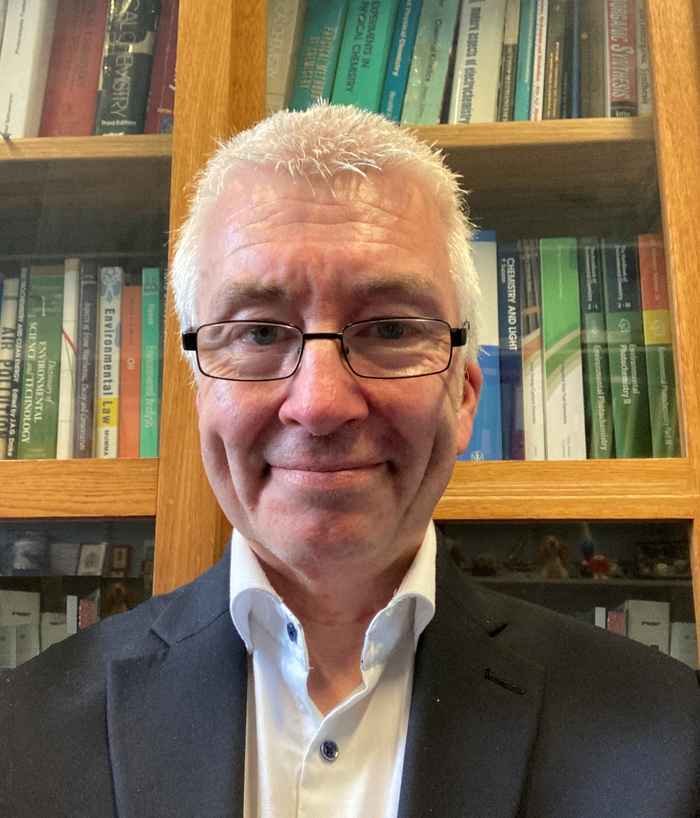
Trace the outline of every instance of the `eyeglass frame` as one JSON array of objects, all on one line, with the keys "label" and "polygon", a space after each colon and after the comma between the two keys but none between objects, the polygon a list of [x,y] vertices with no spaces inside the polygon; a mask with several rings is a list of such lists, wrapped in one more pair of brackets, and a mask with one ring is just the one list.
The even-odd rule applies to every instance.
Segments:
[{"label": "eyeglass frame", "polygon": [[[306,341],[320,339],[339,340],[342,358],[356,377],[375,380],[392,380],[416,378],[439,374],[446,371],[451,365],[454,347],[464,347],[467,342],[467,335],[470,325],[468,321],[461,327],[451,327],[448,322],[441,319],[422,316],[389,316],[348,323],[340,332],[324,332],[306,333],[296,325],[273,321],[258,321],[245,319],[241,320],[237,319],[225,321],[211,322],[181,333],[181,339],[184,351],[195,352],[198,368],[201,374],[212,379],[246,383],[262,383],[290,379],[297,371],[302,359]],[[348,358],[343,341],[343,334],[350,327],[364,324],[394,320],[414,320],[439,322],[448,327],[450,335],[450,354],[446,367],[435,372],[421,373],[417,375],[379,376],[362,375],[356,372]],[[251,379],[226,378],[205,373],[200,363],[197,341],[198,332],[205,327],[223,324],[237,324],[240,323],[277,326],[295,330],[301,334],[301,344],[296,364],[292,372],[287,375],[273,378]]]}]

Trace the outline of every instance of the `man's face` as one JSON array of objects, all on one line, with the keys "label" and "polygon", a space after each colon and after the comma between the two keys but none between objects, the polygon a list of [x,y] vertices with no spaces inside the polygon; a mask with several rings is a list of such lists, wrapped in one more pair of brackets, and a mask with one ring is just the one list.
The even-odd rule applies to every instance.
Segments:
[{"label": "man's face", "polygon": [[[437,502],[451,476],[455,458],[468,445],[481,379],[477,366],[460,369],[457,353],[449,370],[441,374],[400,380],[363,379],[354,375],[343,361],[337,340],[307,341],[299,368],[292,378],[267,382],[230,382],[200,376],[197,402],[204,464],[213,488],[226,515],[265,563],[315,577],[328,570],[383,570],[418,547]],[[370,172],[368,180],[351,173],[333,182],[334,194],[325,184],[294,183],[287,175],[259,169],[234,178],[223,193],[208,220],[201,252],[202,268],[197,297],[200,324],[234,319],[290,323],[307,332],[338,332],[351,322],[390,316],[436,317],[458,326],[458,304],[450,275],[445,233],[435,202],[408,177]]]}]

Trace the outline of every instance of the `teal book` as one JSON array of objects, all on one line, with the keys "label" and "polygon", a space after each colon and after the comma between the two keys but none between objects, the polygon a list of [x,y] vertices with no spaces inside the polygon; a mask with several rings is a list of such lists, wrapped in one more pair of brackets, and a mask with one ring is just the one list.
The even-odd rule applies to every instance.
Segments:
[{"label": "teal book", "polygon": [[304,31],[300,48],[296,72],[289,105],[290,110],[305,110],[320,99],[329,100],[332,94],[349,0],[309,0]]},{"label": "teal book", "polygon": [[144,268],[142,272],[142,355],[141,390],[140,457],[158,457],[158,443],[159,385],[159,361],[162,355],[160,325],[161,299],[161,272],[159,268]]},{"label": "teal book", "polygon": [[592,238],[583,238],[578,240],[578,253],[584,385],[586,420],[587,450],[589,459],[608,459],[614,457],[614,439],[612,405],[601,261],[599,240]]},{"label": "teal book", "polygon": [[376,113],[380,107],[398,7],[398,0],[350,0],[331,100],[332,104],[347,104]]},{"label": "teal book", "polygon": [[616,458],[652,457],[652,449],[640,282],[635,240],[602,239],[605,302]]},{"label": "teal book", "polygon": [[514,121],[528,121],[530,113],[530,104],[532,85],[532,77],[535,35],[535,26],[537,15],[537,0],[521,0],[520,25],[518,44],[518,57],[514,112]]},{"label": "teal book", "polygon": [[408,75],[416,38],[422,5],[422,0],[401,0],[397,14],[393,41],[388,64],[380,111],[385,116],[393,121],[400,122]]},{"label": "teal book", "polygon": [[52,459],[56,457],[61,349],[63,317],[64,266],[31,267],[27,302],[21,411],[19,424],[18,459]]}]

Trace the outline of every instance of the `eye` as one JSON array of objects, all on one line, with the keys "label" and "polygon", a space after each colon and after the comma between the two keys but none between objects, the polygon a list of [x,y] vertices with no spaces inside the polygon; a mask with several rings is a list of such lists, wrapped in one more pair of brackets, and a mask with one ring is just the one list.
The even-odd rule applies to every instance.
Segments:
[{"label": "eye", "polygon": [[280,328],[272,325],[258,325],[250,329],[250,337],[254,343],[260,346],[265,346],[273,344],[274,342],[278,340],[280,333]]},{"label": "eye", "polygon": [[383,340],[398,340],[404,335],[406,328],[405,323],[398,321],[388,321],[384,322],[378,322],[376,326],[378,337]]}]

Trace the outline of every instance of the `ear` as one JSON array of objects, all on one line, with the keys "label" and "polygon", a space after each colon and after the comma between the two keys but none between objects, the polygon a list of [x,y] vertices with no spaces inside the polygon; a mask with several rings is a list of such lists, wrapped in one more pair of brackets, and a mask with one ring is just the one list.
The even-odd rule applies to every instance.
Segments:
[{"label": "ear", "polygon": [[462,401],[458,411],[457,442],[458,454],[462,454],[467,448],[473,432],[473,424],[477,409],[483,378],[481,371],[475,360],[465,366],[464,375]]}]

